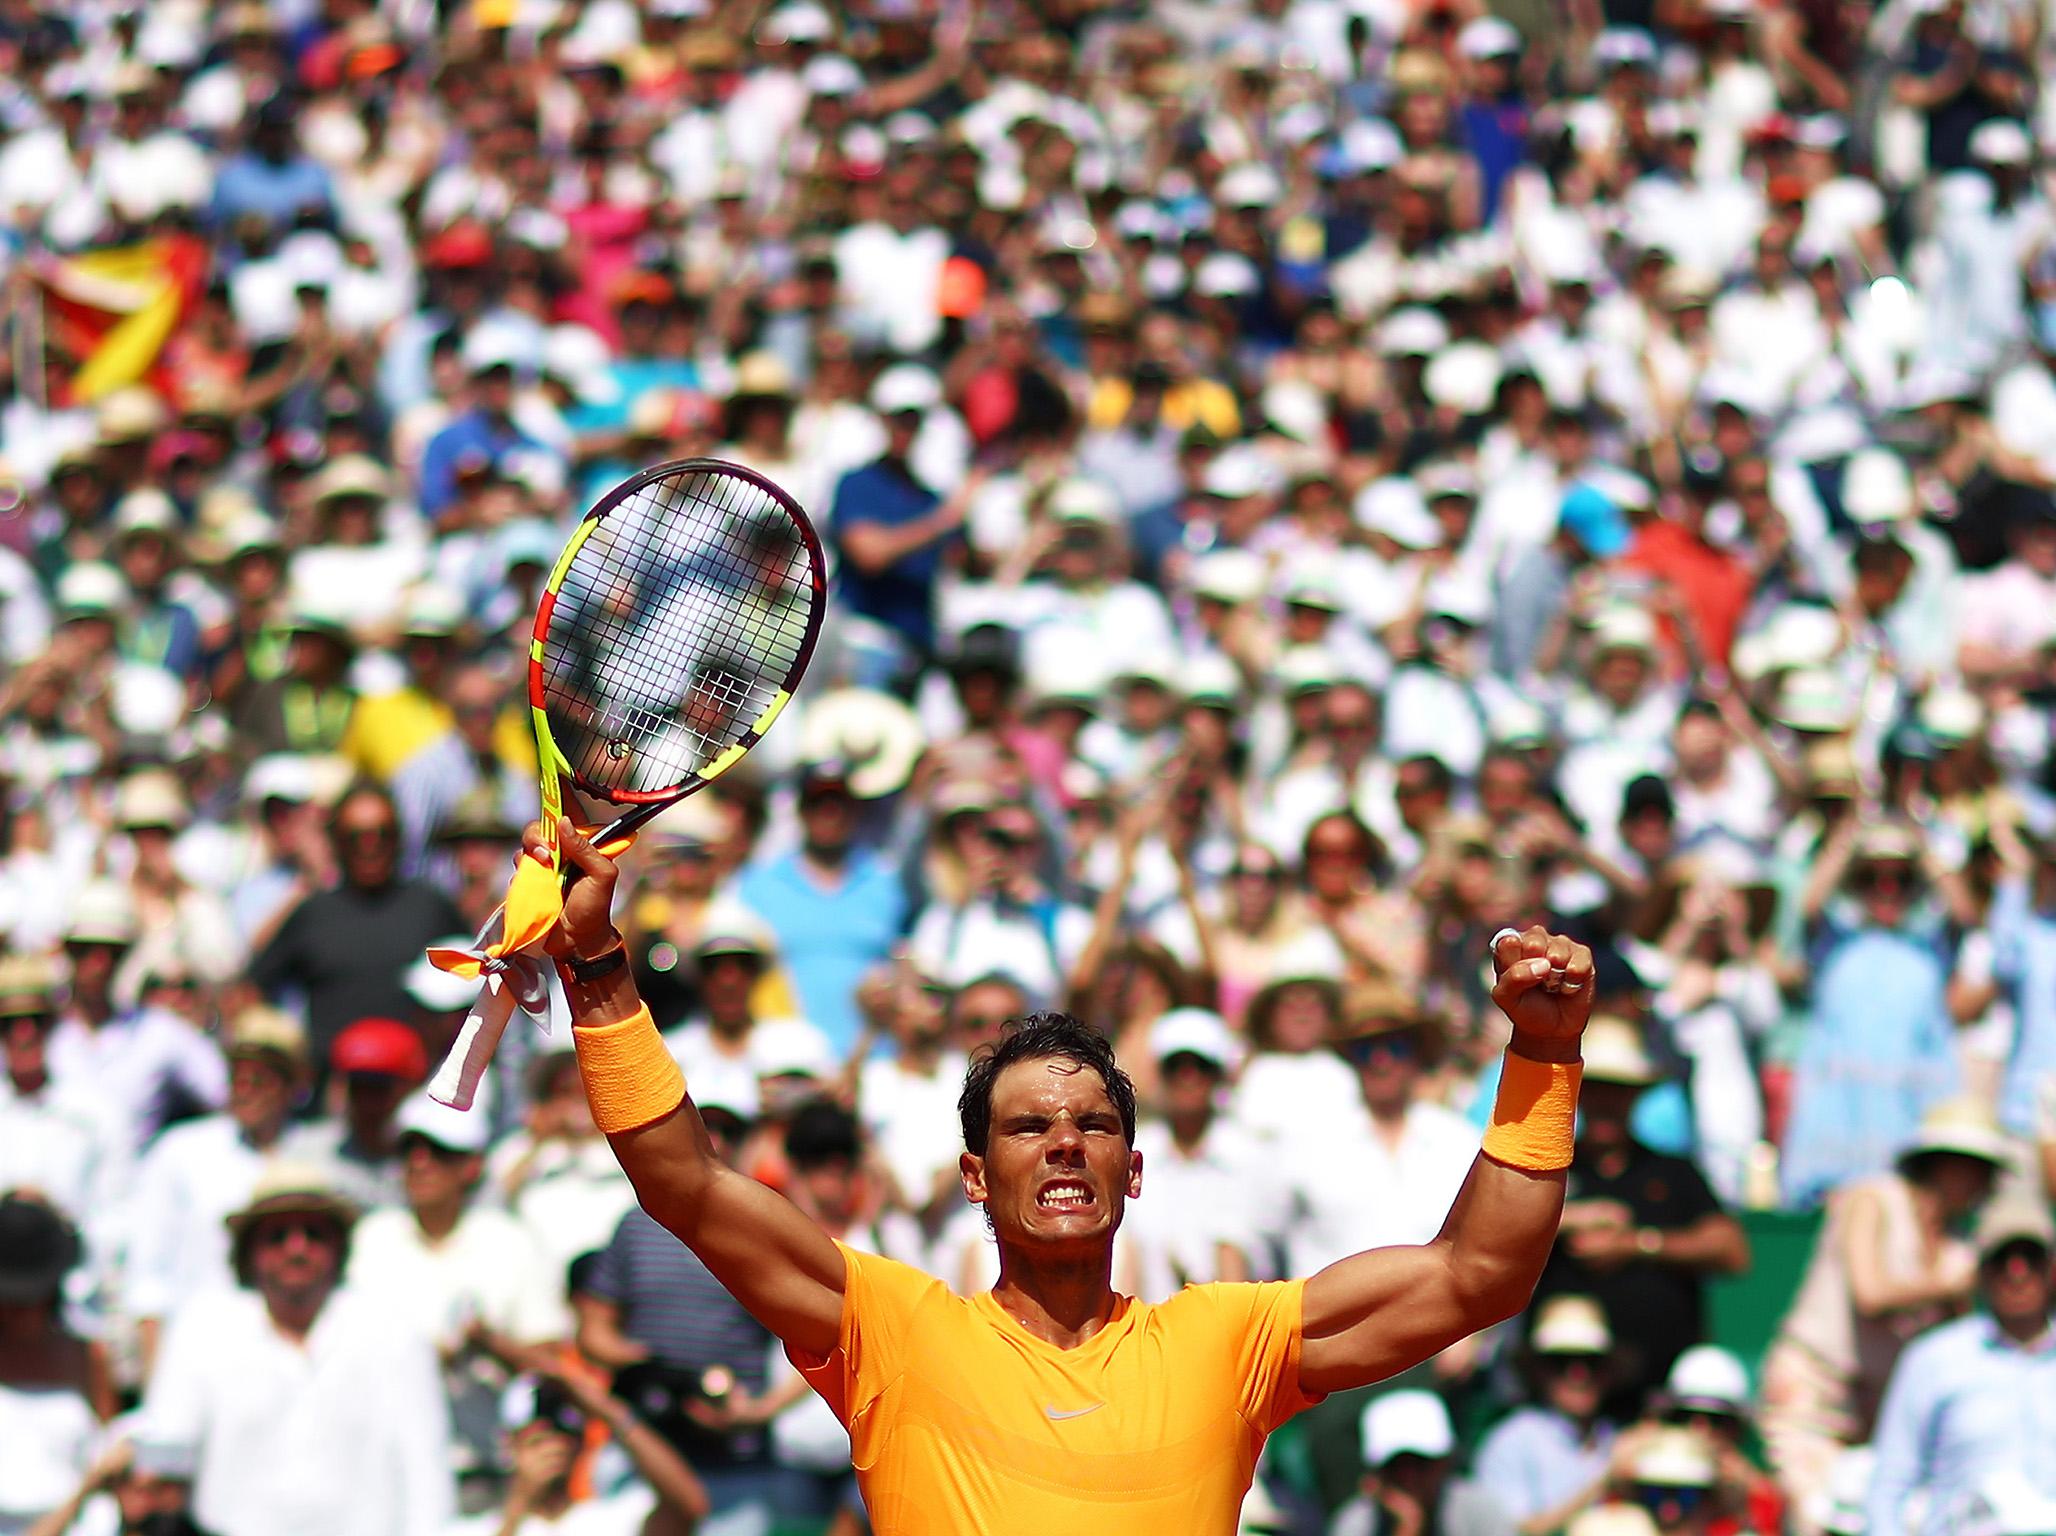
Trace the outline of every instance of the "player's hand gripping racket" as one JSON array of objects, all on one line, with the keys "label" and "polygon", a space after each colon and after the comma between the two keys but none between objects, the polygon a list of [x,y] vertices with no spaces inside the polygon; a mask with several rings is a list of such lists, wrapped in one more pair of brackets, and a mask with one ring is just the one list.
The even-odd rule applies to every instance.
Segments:
[{"label": "player's hand gripping racket", "polygon": [[[554,859],[564,780],[580,794],[622,809],[593,842],[610,845],[731,769],[777,719],[811,659],[825,607],[825,569],[818,538],[796,501],[750,469],[715,459],[688,459],[647,469],[607,494],[581,521],[550,574],[538,607],[530,652],[529,695],[539,759],[543,829]],[[562,875],[566,888],[578,877],[574,865]]]}]

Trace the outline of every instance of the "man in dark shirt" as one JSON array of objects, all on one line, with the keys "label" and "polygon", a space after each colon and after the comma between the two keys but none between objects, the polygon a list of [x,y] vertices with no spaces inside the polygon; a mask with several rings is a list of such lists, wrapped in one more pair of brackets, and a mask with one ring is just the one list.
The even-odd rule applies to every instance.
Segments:
[{"label": "man in dark shirt", "polygon": [[[623,1217],[607,1247],[579,1275],[573,1300],[578,1314],[578,1346],[587,1357],[616,1371],[614,1391],[679,1447],[704,1482],[714,1514],[726,1529],[750,1526],[752,1516],[769,1531],[780,1475],[771,1453],[766,1396],[771,1336],[684,1245],[637,1206]],[[749,1132],[753,1104],[699,1103],[703,1121],[720,1157],[731,1164]]]},{"label": "man in dark shirt", "polygon": [[887,448],[879,458],[846,474],[836,487],[830,516],[831,534],[840,555],[842,598],[849,609],[896,631],[924,660],[934,648],[934,590],[946,557],[958,543],[972,481],[946,499],[920,480],[909,459],[927,411],[941,403],[940,387],[932,372],[904,364],[887,370],[872,389],[871,405],[886,424]]},{"label": "man in dark shirt", "polygon": [[412,1009],[403,977],[427,945],[466,927],[453,901],[434,885],[397,879],[399,847],[398,821],[391,798],[381,789],[368,785],[351,789],[338,804],[330,822],[342,878],[337,887],[308,896],[290,913],[250,965],[251,981],[274,998],[296,993],[304,997],[314,1058],[326,1064],[330,1043],[351,1021],[366,1017],[408,1017]]},{"label": "man in dark shirt", "polygon": [[1644,1393],[1664,1380],[1675,1357],[1704,1338],[1702,1282],[1707,1275],[1740,1272],[1750,1262],[1746,1238],[1691,1161],[1654,1152],[1633,1139],[1628,1125],[1636,1100],[1659,1076],[1641,1041],[1639,1028],[1623,1018],[1594,1018],[1585,1037],[1585,1073],[1579,1137],[1568,1178],[1566,1211],[1556,1246],[1536,1292],[1536,1305],[1553,1294],[1584,1294],[1599,1300],[1618,1339],[1632,1342],[1632,1357],[1625,1360],[1619,1394],[1623,1410],[1637,1408]]}]

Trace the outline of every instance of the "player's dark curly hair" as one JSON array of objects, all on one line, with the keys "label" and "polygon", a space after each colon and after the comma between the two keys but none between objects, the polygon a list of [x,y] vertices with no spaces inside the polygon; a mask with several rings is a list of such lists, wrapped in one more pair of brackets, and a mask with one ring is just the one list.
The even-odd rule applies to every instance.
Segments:
[{"label": "player's dark curly hair", "polygon": [[968,1151],[983,1157],[988,1144],[994,1083],[1004,1069],[1018,1062],[1057,1057],[1068,1059],[1095,1071],[1103,1081],[1121,1120],[1126,1141],[1133,1146],[1136,1130],[1136,1096],[1131,1079],[1118,1065],[1112,1043],[1098,1030],[1066,1012],[1037,1012],[1009,1022],[998,1042],[973,1054],[958,1105],[964,1143]]}]

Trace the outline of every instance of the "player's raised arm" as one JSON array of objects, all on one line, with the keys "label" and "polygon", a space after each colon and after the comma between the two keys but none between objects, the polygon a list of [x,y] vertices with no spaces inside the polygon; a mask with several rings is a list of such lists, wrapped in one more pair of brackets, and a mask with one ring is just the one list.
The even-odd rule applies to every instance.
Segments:
[{"label": "player's raised arm", "polygon": [[[567,893],[563,918],[548,942],[571,1004],[574,1042],[591,1108],[646,1211],[688,1245],[723,1285],[772,1332],[806,1354],[827,1355],[837,1344],[845,1276],[844,1258],[821,1228],[776,1192],[725,1164],[718,1156],[680,1073],[638,995],[610,914],[617,867],[565,823],[559,832],[562,851],[585,875]],[[523,840],[529,851],[541,845],[540,830],[531,825]]]},{"label": "player's raised arm", "polygon": [[1303,1301],[1300,1385],[1313,1394],[1367,1385],[1412,1366],[1471,1333],[1513,1316],[1526,1305],[1548,1258],[1561,1219],[1581,1068],[1580,1039],[1592,1005],[1593,963],[1590,949],[1537,927],[1518,934],[1503,930],[1494,945],[1495,1000],[1515,1025],[1491,1129],[1439,1235],[1427,1245],[1369,1250],[1330,1265],[1307,1281]]}]

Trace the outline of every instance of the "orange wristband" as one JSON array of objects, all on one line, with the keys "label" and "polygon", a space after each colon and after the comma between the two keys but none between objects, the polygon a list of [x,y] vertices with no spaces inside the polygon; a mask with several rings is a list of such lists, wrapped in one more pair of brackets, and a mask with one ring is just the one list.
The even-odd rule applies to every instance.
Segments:
[{"label": "orange wristband", "polygon": [[639,1129],[673,1113],[685,1099],[684,1074],[662,1041],[645,1004],[629,1019],[592,1028],[574,1026],[572,1033],[582,1078],[597,1128],[609,1134]]},{"label": "orange wristband", "polygon": [[1582,1063],[1545,1063],[1509,1052],[1506,1057],[1490,1124],[1483,1139],[1482,1151],[1500,1163],[1535,1171],[1552,1171],[1569,1167],[1573,1156],[1577,1100],[1582,1077]]}]

